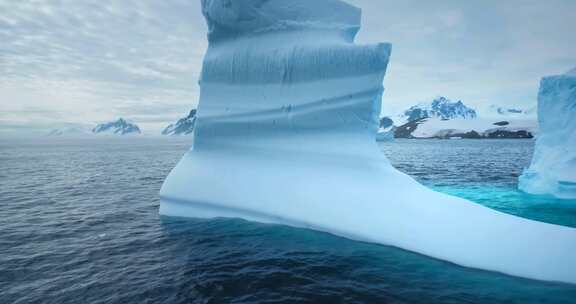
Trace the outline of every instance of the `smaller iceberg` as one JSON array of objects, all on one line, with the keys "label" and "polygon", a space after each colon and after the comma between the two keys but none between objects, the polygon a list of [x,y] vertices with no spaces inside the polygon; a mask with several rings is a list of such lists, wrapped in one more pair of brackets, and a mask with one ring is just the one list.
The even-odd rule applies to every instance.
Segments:
[{"label": "smaller iceberg", "polygon": [[128,135],[141,134],[141,130],[135,123],[129,122],[123,118],[119,118],[118,120],[106,123],[99,124],[91,131],[95,134],[110,135]]},{"label": "smaller iceberg", "polygon": [[189,114],[185,117],[180,119],[174,124],[169,125],[162,131],[162,135],[190,135],[193,133],[194,127],[196,120],[196,109],[192,109]]},{"label": "smaller iceberg", "polygon": [[519,189],[530,194],[540,194],[551,195],[563,199],[576,199],[576,68],[565,74],[546,77],[541,80],[538,98],[538,120],[540,128],[539,135],[536,142],[533,158],[529,168],[525,170],[519,179]]}]

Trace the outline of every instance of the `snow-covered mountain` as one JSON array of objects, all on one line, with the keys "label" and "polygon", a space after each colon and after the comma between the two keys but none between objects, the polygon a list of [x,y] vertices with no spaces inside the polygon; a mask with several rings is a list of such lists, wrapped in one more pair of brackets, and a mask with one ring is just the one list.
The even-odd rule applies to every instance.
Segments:
[{"label": "snow-covered mountain", "polygon": [[[513,138],[533,138],[538,128],[533,110],[526,110],[518,108],[507,108],[494,105],[489,106],[485,116],[480,117],[477,110],[467,106],[461,101],[453,102],[445,97],[438,97],[428,104],[419,104],[410,108],[398,117],[400,123],[393,128],[394,138]],[[378,132],[377,139],[385,138],[382,128]]]},{"label": "snow-covered mountain", "polygon": [[424,118],[457,119],[455,118],[468,119],[473,119],[477,117],[477,114],[475,110],[467,106],[461,101],[454,102],[443,96],[435,98],[431,103],[423,103],[413,106],[404,112],[403,115],[408,123],[409,122]]},{"label": "snow-covered mountain", "polygon": [[140,128],[134,123],[129,122],[123,118],[119,118],[118,120],[106,123],[99,124],[91,131],[95,134],[121,135],[130,135],[141,134]]},{"label": "snow-covered mountain", "polygon": [[162,135],[192,135],[196,119],[196,109],[192,109],[187,116],[178,120],[175,124],[171,124],[162,131]]}]

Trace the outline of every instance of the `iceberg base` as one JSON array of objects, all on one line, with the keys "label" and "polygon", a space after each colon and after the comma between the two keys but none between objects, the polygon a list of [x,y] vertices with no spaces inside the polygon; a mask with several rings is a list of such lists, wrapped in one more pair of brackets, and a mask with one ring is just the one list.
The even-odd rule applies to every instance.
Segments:
[{"label": "iceberg base", "polygon": [[398,171],[373,147],[374,154],[356,155],[329,155],[306,151],[288,153],[264,149],[242,150],[229,148],[229,152],[192,150],[186,154],[169,176],[162,188],[160,214],[170,216],[205,218],[225,217],[314,229],[357,240],[390,245],[469,267],[489,270],[532,279],[576,283],[576,259],[572,256],[576,249],[576,229],[529,220],[498,212],[463,199],[436,192],[419,184],[410,177]]}]

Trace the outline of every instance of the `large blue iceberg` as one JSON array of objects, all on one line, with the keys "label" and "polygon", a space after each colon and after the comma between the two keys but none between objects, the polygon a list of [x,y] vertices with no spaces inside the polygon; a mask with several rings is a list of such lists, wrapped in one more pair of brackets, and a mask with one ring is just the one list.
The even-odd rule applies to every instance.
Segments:
[{"label": "large blue iceberg", "polygon": [[562,75],[544,77],[541,82],[538,98],[538,108],[539,132],[531,165],[519,178],[519,188],[527,193],[552,195],[564,199],[576,199],[576,68]]},{"label": "large blue iceberg", "polygon": [[201,93],[192,147],[168,176],[161,190],[161,215],[204,218],[229,217],[315,229],[354,239],[395,246],[466,266],[537,279],[576,283],[576,229],[533,221],[497,212],[466,200],[432,191],[394,168],[378,148],[375,141],[383,89],[382,84],[391,50],[390,44],[356,45],[352,42],[360,26],[361,10],[339,0],[246,0],[242,1],[202,0],[202,6],[209,28],[209,47],[205,57],[200,85]]}]

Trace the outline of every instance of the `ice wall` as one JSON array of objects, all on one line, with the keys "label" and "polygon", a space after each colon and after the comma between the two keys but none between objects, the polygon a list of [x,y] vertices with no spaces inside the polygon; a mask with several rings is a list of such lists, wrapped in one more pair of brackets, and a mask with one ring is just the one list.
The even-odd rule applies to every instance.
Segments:
[{"label": "ice wall", "polygon": [[377,130],[383,79],[390,54],[390,44],[357,45],[352,42],[360,24],[360,10],[339,0],[246,0],[242,1],[204,0],[201,5],[209,27],[209,46],[205,59],[200,83],[201,93],[192,147],[168,176],[161,190],[160,214],[171,216],[198,217],[236,217],[257,221],[311,228],[354,239],[396,246],[466,266],[502,272],[530,278],[576,283],[576,231],[569,228],[532,221],[503,214],[462,199],[434,192],[392,167],[376,145],[374,138]]},{"label": "ice wall", "polygon": [[540,131],[536,143],[533,157],[530,167],[519,177],[519,188],[526,192],[534,194],[547,194],[566,199],[576,199],[576,68],[565,74],[547,77],[541,80],[538,98],[538,116]]}]

